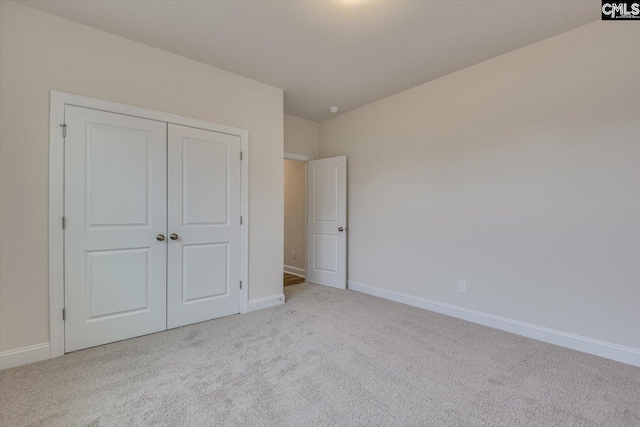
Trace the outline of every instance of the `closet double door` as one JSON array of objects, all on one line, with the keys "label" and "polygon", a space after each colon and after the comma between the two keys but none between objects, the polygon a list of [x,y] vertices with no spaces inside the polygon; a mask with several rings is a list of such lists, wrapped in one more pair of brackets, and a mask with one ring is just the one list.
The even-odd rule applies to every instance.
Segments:
[{"label": "closet double door", "polygon": [[66,106],[65,114],[65,352],[77,350],[237,313],[240,309],[241,234],[240,213],[241,140],[237,136],[74,106]]}]

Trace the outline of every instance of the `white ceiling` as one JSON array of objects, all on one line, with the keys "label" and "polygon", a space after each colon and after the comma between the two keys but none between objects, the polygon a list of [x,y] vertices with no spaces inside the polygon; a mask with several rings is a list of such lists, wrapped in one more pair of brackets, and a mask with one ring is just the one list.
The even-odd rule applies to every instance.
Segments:
[{"label": "white ceiling", "polygon": [[346,1],[259,1],[133,0],[125,1],[103,0],[23,0],[24,4],[97,28],[285,89],[285,112],[318,121],[331,116],[327,107],[337,105],[344,112],[499,55],[599,19],[599,1],[536,0],[532,1]]}]

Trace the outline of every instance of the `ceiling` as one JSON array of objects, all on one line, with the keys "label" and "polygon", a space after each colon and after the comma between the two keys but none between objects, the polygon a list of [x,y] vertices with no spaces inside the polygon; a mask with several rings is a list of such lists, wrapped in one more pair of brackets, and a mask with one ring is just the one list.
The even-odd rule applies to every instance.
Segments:
[{"label": "ceiling", "polygon": [[317,121],[331,117],[327,107],[337,105],[344,112],[510,51],[599,19],[601,2],[592,0],[476,1],[292,1],[114,0],[22,0],[24,4],[152,46],[285,89],[285,112]]}]

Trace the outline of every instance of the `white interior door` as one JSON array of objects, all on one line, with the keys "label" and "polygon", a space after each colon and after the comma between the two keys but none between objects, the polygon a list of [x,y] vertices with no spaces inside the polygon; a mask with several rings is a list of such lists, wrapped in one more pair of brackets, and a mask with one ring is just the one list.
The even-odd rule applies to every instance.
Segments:
[{"label": "white interior door", "polygon": [[156,239],[166,234],[166,123],[71,106],[65,109],[66,134],[65,143],[65,308],[66,312],[65,333],[65,352],[72,351],[166,329],[166,242]]},{"label": "white interior door", "polygon": [[241,226],[240,208],[241,146],[240,137],[226,134],[170,124],[168,131],[169,160],[168,165],[168,232],[170,236],[168,247],[168,329],[240,312]]},{"label": "white interior door", "polygon": [[307,241],[307,281],[313,283],[346,289],[347,281],[346,261],[347,253],[347,188],[346,184],[347,164],[346,156],[336,157],[311,161],[307,163],[308,184],[307,197],[307,226],[308,230]]}]

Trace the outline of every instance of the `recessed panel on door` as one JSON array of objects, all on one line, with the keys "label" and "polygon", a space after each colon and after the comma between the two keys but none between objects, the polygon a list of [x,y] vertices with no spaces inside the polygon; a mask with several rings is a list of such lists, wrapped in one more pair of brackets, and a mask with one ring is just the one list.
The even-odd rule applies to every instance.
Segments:
[{"label": "recessed panel on door", "polygon": [[149,248],[137,248],[135,249],[123,249],[88,251],[86,259],[86,281],[87,297],[89,305],[88,321],[95,321],[107,317],[150,310],[149,298],[151,291],[149,256]]},{"label": "recessed panel on door", "polygon": [[314,222],[330,222],[335,223],[338,219],[338,166],[334,164],[328,164],[326,165],[319,165],[312,167],[313,175],[313,187],[314,201],[313,206]]},{"label": "recessed panel on door", "polygon": [[339,251],[338,250],[338,241],[339,239],[337,235],[331,234],[314,233],[314,255],[313,270],[322,271],[333,273],[337,272],[339,263],[338,258]]},{"label": "recessed panel on door", "polygon": [[228,295],[229,291],[229,274],[228,243],[215,243],[211,244],[182,245],[183,254],[182,279],[183,286],[182,299],[182,303],[185,304],[204,301],[205,300]]},{"label": "recessed panel on door", "polygon": [[65,307],[66,311],[65,334],[65,352],[72,351],[166,329],[166,243],[156,238],[166,233],[166,124],[160,122],[67,105],[64,110],[67,132],[65,140]]},{"label": "recessed panel on door", "polygon": [[183,226],[192,226],[226,224],[228,219],[229,180],[229,147],[225,144],[188,138],[184,138],[182,145],[183,211]]},{"label": "recessed panel on door", "polygon": [[[149,204],[151,195],[149,191],[150,165],[149,146],[150,142],[148,133],[101,124],[87,123],[86,161],[87,181],[87,223],[90,228],[105,227],[135,227],[148,225]],[[120,199],[120,203],[113,202]]]},{"label": "recessed panel on door", "polygon": [[168,131],[169,166],[168,171],[168,232],[171,239],[168,244],[168,327],[172,328],[240,312],[240,242],[241,238],[240,217],[240,138],[236,136],[170,124]]}]

